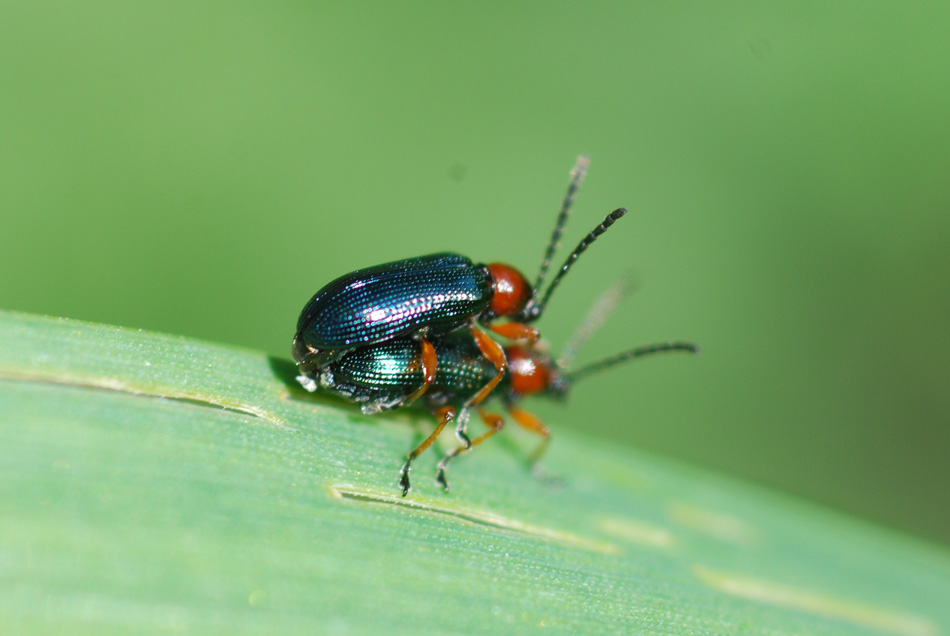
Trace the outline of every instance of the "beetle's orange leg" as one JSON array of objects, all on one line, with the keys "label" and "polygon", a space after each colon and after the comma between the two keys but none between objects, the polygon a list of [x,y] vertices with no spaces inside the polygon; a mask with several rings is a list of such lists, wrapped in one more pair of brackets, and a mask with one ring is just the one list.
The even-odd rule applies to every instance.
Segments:
[{"label": "beetle's orange leg", "polygon": [[434,413],[439,419],[439,423],[433,433],[409,454],[405,463],[400,471],[400,479],[399,484],[402,489],[402,496],[405,497],[411,489],[409,475],[412,461],[429,447],[443,430],[447,423],[456,417],[456,411],[454,407],[448,406],[437,409]]},{"label": "beetle's orange leg", "polygon": [[507,371],[508,365],[504,351],[499,344],[479,329],[473,326],[470,331],[483,356],[489,360],[496,368],[496,375],[474,395],[467,400],[463,406],[464,409],[469,409],[479,404],[486,399],[497,386]]},{"label": "beetle's orange leg", "polygon": [[439,462],[436,479],[437,483],[441,484],[445,491],[450,490],[445,476],[445,472],[448,462],[456,456],[468,451],[472,447],[476,446],[484,441],[502,429],[504,425],[504,419],[499,415],[487,412],[479,409],[479,413],[485,424],[490,430],[471,440],[471,447],[460,446],[453,449],[446,454]]},{"label": "beetle's orange leg", "polygon": [[471,442],[466,433],[466,427],[468,419],[468,414],[471,408],[477,406],[486,399],[497,386],[508,370],[508,363],[503,349],[498,343],[473,325],[470,331],[482,355],[496,367],[496,375],[476,393],[467,399],[463,405],[457,421],[456,435],[466,450],[471,448]]},{"label": "beetle's orange leg", "polygon": [[508,412],[520,426],[542,437],[542,441],[530,456],[529,461],[534,471],[537,472],[537,467],[541,458],[546,450],[550,440],[550,431],[537,417],[530,413],[514,406],[509,406]]},{"label": "beetle's orange leg", "polygon": [[503,418],[497,414],[488,412],[480,409],[479,414],[489,430],[476,438],[472,440],[472,446],[476,446],[490,437],[502,429],[505,423]]},{"label": "beetle's orange leg", "polygon": [[535,343],[539,337],[539,332],[536,328],[520,323],[512,322],[495,325],[489,325],[489,329],[509,340],[526,340],[530,344]]},{"label": "beetle's orange leg", "polygon": [[423,395],[430,387],[435,380],[437,364],[437,356],[434,347],[427,337],[422,336],[419,341],[421,346],[420,355],[420,362],[423,372],[423,384],[414,391],[405,399],[404,404],[410,404]]}]

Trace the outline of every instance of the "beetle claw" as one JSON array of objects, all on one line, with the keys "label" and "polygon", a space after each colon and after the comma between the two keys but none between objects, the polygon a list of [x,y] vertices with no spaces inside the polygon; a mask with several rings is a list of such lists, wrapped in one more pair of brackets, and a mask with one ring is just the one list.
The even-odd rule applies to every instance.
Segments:
[{"label": "beetle claw", "polygon": [[446,478],[445,471],[444,467],[439,467],[436,477],[436,482],[442,486],[444,492],[449,492],[450,488]]},{"label": "beetle claw", "polygon": [[400,470],[400,476],[399,485],[401,488],[403,497],[407,496],[411,489],[409,475],[411,462],[407,460],[407,461]]}]

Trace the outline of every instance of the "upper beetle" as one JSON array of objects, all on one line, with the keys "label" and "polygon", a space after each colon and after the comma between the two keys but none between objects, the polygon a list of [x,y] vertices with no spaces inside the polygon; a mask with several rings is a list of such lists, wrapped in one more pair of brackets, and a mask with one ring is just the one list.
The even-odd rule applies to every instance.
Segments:
[{"label": "upper beetle", "polygon": [[[611,213],[582,240],[564,263],[542,297],[539,293],[558,244],[576,192],[585,174],[589,160],[582,155],[576,163],[564,201],[534,285],[513,267],[501,263],[477,264],[458,254],[442,253],[396,261],[353,272],[331,282],[315,294],[301,312],[291,350],[301,373],[300,383],[311,392],[317,388],[314,379],[320,370],[354,350],[400,337],[411,337],[418,341],[422,376],[421,384],[403,401],[410,402],[421,396],[434,382],[438,358],[431,338],[468,326],[482,354],[494,365],[495,374],[464,407],[474,406],[490,394],[506,372],[507,362],[501,346],[475,326],[476,322],[509,339],[537,340],[538,332],[527,324],[539,318],[554,290],[583,251],[627,211],[621,208]],[[503,324],[492,324],[500,316],[511,320]]]}]

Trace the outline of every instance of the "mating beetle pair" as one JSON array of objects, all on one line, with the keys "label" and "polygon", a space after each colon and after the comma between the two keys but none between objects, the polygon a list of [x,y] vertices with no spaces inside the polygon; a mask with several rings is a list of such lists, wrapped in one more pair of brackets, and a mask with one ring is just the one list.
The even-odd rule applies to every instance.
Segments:
[{"label": "mating beetle pair", "polygon": [[[444,455],[438,465],[436,480],[448,491],[445,471],[449,461],[492,436],[504,426],[504,420],[500,415],[477,409],[489,431],[470,440],[464,432],[464,423],[460,411],[465,401],[491,381],[495,373],[494,363],[485,358],[474,339],[463,330],[432,340],[438,360],[437,373],[423,399],[440,422],[432,434],[410,454],[402,469],[400,483],[404,496],[409,490],[409,471],[412,461],[432,444],[449,421],[460,419],[462,444]],[[632,349],[574,371],[567,367],[582,339],[593,330],[589,319],[583,323],[573,345],[566,348],[555,364],[540,348],[512,345],[504,348],[508,369],[492,395],[500,396],[506,411],[520,425],[543,438],[531,458],[532,465],[539,460],[549,440],[549,431],[538,418],[517,406],[521,398],[533,395],[545,395],[562,399],[577,379],[633,358],[666,351],[698,352],[698,346],[681,342],[667,342]],[[406,336],[354,350],[325,368],[319,375],[320,385],[326,390],[374,410],[378,404],[403,404],[424,379],[419,362],[419,342]]]},{"label": "mating beetle pair", "polygon": [[[426,450],[449,421],[457,420],[456,434],[462,445],[447,454],[439,464],[437,480],[447,489],[444,471],[448,461],[495,433],[504,423],[499,416],[480,412],[490,431],[472,441],[466,434],[467,415],[503,383],[508,412],[523,426],[547,438],[547,429],[536,419],[513,404],[523,394],[539,392],[562,393],[572,375],[558,372],[533,346],[539,332],[528,324],[541,316],[554,290],[587,247],[627,212],[621,208],[611,213],[578,244],[541,297],[540,292],[577,190],[587,169],[587,157],[578,160],[534,287],[513,267],[498,263],[482,265],[456,254],[442,253],[389,263],[343,275],[317,292],[301,312],[293,345],[293,355],[301,374],[297,379],[309,392],[321,388],[360,404],[365,413],[399,408],[424,396],[440,423],[432,435],[410,453],[402,469],[400,483],[404,495],[410,491],[409,472],[413,459]],[[600,368],[653,351],[696,350],[692,344],[668,343],[624,353],[596,366]],[[529,346],[503,348],[478,327],[482,326],[508,339],[526,341]],[[501,316],[509,322],[493,324]]]}]

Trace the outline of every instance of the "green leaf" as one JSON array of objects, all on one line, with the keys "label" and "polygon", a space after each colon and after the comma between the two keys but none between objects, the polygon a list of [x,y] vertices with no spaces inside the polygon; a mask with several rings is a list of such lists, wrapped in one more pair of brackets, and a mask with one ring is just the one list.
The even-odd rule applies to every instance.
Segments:
[{"label": "green leaf", "polygon": [[534,478],[523,464],[534,440],[523,431],[507,430],[451,467],[452,493],[442,493],[431,480],[438,453],[428,452],[415,464],[413,493],[401,499],[396,484],[403,456],[433,424],[427,415],[364,416],[345,402],[306,394],[295,386],[293,365],[252,352],[154,333],[12,313],[0,315],[0,633],[460,633],[691,634],[899,634],[929,636],[950,631],[950,556],[947,551],[751,485],[575,435],[557,433],[545,464],[558,479]]}]

